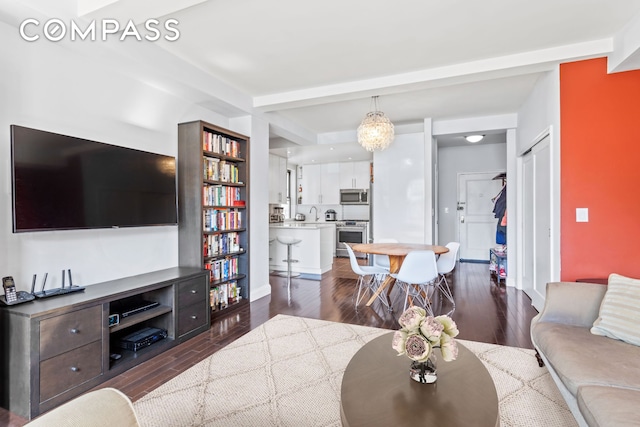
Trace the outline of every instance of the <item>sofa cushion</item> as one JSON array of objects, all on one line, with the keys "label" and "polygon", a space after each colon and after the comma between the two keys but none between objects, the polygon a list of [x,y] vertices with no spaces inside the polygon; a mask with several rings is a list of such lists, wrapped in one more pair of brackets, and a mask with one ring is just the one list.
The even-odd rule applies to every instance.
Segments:
[{"label": "sofa cushion", "polygon": [[610,274],[608,287],[600,307],[599,316],[594,323],[591,332],[596,335],[605,336],[624,341],[628,343],[640,346],[640,280],[633,279],[616,274]]},{"label": "sofa cushion", "polygon": [[540,322],[532,326],[532,338],[536,346],[545,356],[564,384],[571,393],[576,397],[578,387],[585,385],[613,385],[634,388],[640,386],[640,348],[624,342],[591,334],[589,328],[573,326],[550,322]]},{"label": "sofa cushion", "polygon": [[623,427],[640,426],[640,419],[638,416],[638,406],[640,406],[640,390],[601,386],[583,386],[578,389],[577,403],[581,413],[583,415],[589,426],[610,426]]}]

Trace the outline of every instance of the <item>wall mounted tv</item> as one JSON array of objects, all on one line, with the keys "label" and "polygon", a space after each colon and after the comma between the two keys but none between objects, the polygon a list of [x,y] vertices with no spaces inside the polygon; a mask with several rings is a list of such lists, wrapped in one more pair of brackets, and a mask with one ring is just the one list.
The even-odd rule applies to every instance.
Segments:
[{"label": "wall mounted tv", "polygon": [[167,225],[177,225],[176,162],[174,157],[137,150],[15,125],[11,125],[13,232]]}]

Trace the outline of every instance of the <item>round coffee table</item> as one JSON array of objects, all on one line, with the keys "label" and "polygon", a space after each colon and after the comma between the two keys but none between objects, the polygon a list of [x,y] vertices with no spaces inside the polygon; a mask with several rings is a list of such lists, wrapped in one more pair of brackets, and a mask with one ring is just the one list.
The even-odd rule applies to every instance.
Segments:
[{"label": "round coffee table", "polygon": [[410,360],[405,356],[398,356],[391,346],[393,332],[373,339],[359,350],[350,361],[343,376],[341,391],[341,416],[343,427],[368,426],[409,426],[413,427],[421,425],[438,426],[499,426],[498,399],[494,383],[487,370],[479,359],[473,353],[458,342],[459,353],[456,361],[446,362],[442,360],[439,349],[435,349],[438,356],[437,372],[438,378],[434,384],[420,384],[409,377]]}]

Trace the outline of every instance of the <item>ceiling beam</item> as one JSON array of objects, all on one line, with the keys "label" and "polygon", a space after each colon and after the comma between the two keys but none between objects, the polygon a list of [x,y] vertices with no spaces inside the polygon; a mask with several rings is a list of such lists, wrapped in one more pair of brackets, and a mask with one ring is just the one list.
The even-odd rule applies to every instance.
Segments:
[{"label": "ceiling beam", "polygon": [[351,82],[342,83],[254,97],[254,107],[263,111],[267,111],[323,104],[360,98],[364,96],[382,95],[486,80],[552,70],[558,63],[608,55],[613,49],[613,38],[598,40],[521,53],[435,68]]}]

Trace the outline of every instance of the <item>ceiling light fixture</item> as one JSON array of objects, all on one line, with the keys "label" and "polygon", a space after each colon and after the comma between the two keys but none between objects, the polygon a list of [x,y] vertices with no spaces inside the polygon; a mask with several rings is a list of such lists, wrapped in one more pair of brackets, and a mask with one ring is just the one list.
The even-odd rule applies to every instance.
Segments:
[{"label": "ceiling light fixture", "polygon": [[468,135],[470,136],[465,136],[465,138],[468,142],[472,143],[476,143],[480,141],[484,138],[484,135]]},{"label": "ceiling light fixture", "polygon": [[390,145],[394,138],[394,126],[384,113],[378,110],[378,96],[372,96],[373,111],[370,111],[362,121],[357,130],[358,143],[364,148],[372,153],[375,150],[383,150]]}]

